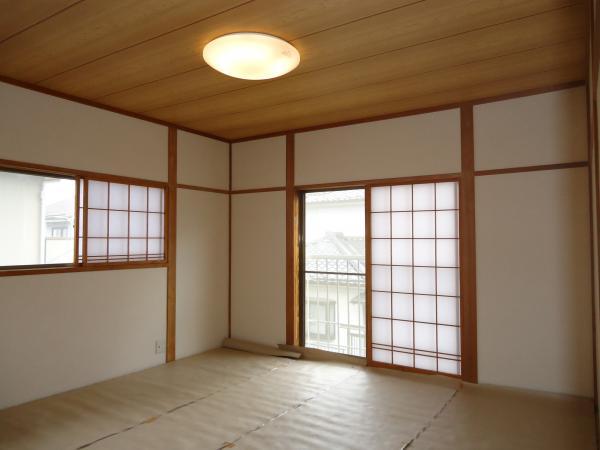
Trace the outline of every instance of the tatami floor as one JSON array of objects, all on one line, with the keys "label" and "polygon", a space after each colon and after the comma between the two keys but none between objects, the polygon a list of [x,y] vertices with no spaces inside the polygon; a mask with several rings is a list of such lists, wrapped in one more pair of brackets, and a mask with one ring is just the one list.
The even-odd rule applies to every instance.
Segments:
[{"label": "tatami floor", "polygon": [[219,349],[154,368],[0,411],[0,449],[20,449],[162,450],[239,448],[248,449],[331,449],[402,448],[419,449],[593,449],[595,445],[592,400],[465,384],[449,378],[408,374],[403,372],[354,366],[348,364],[284,359],[225,349]]}]

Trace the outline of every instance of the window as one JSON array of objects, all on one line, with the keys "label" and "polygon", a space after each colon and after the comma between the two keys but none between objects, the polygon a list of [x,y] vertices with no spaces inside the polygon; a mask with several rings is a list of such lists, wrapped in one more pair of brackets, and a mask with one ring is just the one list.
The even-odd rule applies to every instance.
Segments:
[{"label": "window", "polygon": [[371,189],[370,227],[371,235],[371,319],[372,361],[438,372],[460,375],[460,312],[458,208],[458,182],[453,182],[375,187]]},{"label": "window", "polygon": [[80,187],[80,196],[83,200],[80,204],[79,211],[81,226],[79,230],[79,261],[89,263],[146,261],[161,260],[165,259],[164,240],[165,209],[164,196],[164,189],[160,188],[94,180],[84,180]]},{"label": "window", "polygon": [[0,169],[0,258],[0,269],[29,269],[40,267],[74,266],[92,264],[113,263],[160,262],[165,261],[165,184],[148,182],[130,184],[126,178],[110,177],[120,182],[89,178],[85,175],[63,175],[37,172],[37,168],[21,168],[20,164],[14,168]]},{"label": "window", "polygon": [[0,170],[0,214],[2,218],[0,222],[0,267],[22,267],[42,265],[73,264],[75,255],[74,243],[75,225],[76,179],[42,174]]},{"label": "window", "polygon": [[304,193],[302,204],[302,227],[301,294],[303,299],[301,309],[304,322],[303,333],[303,346],[359,356],[366,356],[366,327],[365,304],[366,300],[365,237],[365,204],[364,189],[354,189]]}]

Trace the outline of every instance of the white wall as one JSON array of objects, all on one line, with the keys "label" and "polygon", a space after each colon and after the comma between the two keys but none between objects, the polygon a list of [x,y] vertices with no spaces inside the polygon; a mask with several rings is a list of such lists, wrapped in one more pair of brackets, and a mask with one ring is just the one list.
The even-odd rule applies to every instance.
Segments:
[{"label": "white wall", "polygon": [[178,168],[177,180],[179,184],[183,184],[227,190],[229,189],[229,144],[219,141],[179,130],[177,134]]},{"label": "white wall", "polygon": [[574,162],[587,160],[587,128],[585,87],[555,91],[547,93],[479,105],[474,107],[474,133],[476,153],[475,162],[476,170],[481,170]]},{"label": "white wall", "polygon": [[274,345],[280,343],[285,343],[286,272],[285,253],[286,244],[285,231],[285,192],[268,192],[264,193],[238,194],[232,196],[232,337]]},{"label": "white wall", "polygon": [[[176,351],[177,359],[220,346],[228,331],[228,286],[229,256],[228,245],[229,203],[227,194],[215,193],[184,189],[178,189],[177,210]],[[178,183],[225,190],[229,190],[229,144],[186,132],[178,131],[177,141]]]},{"label": "white wall", "polygon": [[587,168],[570,169],[476,177],[476,215],[479,382],[592,397],[593,393],[591,285],[590,280],[590,235],[589,230]]},{"label": "white wall", "polygon": [[358,180],[362,180],[460,172],[461,163],[460,126],[460,113],[458,109],[450,110],[321,130],[297,134],[295,145],[295,181],[297,185]]},{"label": "white wall", "polygon": [[270,138],[255,140],[246,142],[238,143],[232,145],[232,188],[236,190],[286,186],[286,138],[282,136]]},{"label": "white wall", "polygon": [[[476,177],[476,219],[479,370],[481,382],[589,396],[593,395],[591,291],[589,209],[587,168]],[[476,106],[474,112],[476,169],[488,169],[561,163],[587,160],[585,92],[583,88],[575,88]]]},{"label": "white wall", "polygon": [[[0,277],[0,358],[3,362],[0,372],[0,407],[18,403],[134,371],[164,362],[165,354],[155,354],[155,340],[165,340],[166,318],[166,269],[149,269]],[[167,180],[167,131],[165,127],[5,84],[0,83],[0,159],[6,159],[162,181]]]},{"label": "white wall", "polygon": [[183,189],[178,189],[177,228],[177,265],[176,342],[176,357],[180,358],[219,347],[228,333],[228,195]]},{"label": "white wall", "polygon": [[166,269],[155,269],[108,271],[5,277],[0,278],[0,358],[2,362],[0,373],[0,408],[64,391],[162,363],[165,354],[155,354],[154,342],[165,339],[166,307],[165,299],[166,285]]},{"label": "white wall", "polygon": [[167,181],[167,131],[166,127],[17,87],[0,82],[0,158],[33,163],[162,181]]}]

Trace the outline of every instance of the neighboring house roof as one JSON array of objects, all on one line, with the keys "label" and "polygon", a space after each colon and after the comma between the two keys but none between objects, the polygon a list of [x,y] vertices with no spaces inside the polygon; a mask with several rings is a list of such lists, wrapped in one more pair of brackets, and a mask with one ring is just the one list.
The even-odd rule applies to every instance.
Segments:
[{"label": "neighboring house roof", "polygon": [[335,272],[352,273],[365,273],[366,268],[365,263],[365,244],[364,237],[346,236],[340,232],[328,232],[320,239],[306,244],[306,271],[313,271]]},{"label": "neighboring house roof", "polygon": [[64,220],[66,221],[72,218],[74,206],[72,201],[62,200],[50,204],[46,206],[45,213],[45,220],[48,221]]},{"label": "neighboring house roof", "polygon": [[314,192],[307,194],[305,198],[307,203],[313,204],[316,203],[326,203],[350,201],[354,201],[359,200],[364,201],[365,194],[363,189],[354,189],[350,190],[329,191],[323,192]]}]

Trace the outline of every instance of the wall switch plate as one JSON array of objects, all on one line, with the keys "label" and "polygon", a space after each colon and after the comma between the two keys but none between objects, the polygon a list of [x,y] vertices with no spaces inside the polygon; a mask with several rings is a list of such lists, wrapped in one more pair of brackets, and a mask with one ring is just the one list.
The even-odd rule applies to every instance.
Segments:
[{"label": "wall switch plate", "polygon": [[161,354],[165,353],[166,349],[166,344],[164,340],[156,340],[155,343],[155,353],[157,354]]}]

